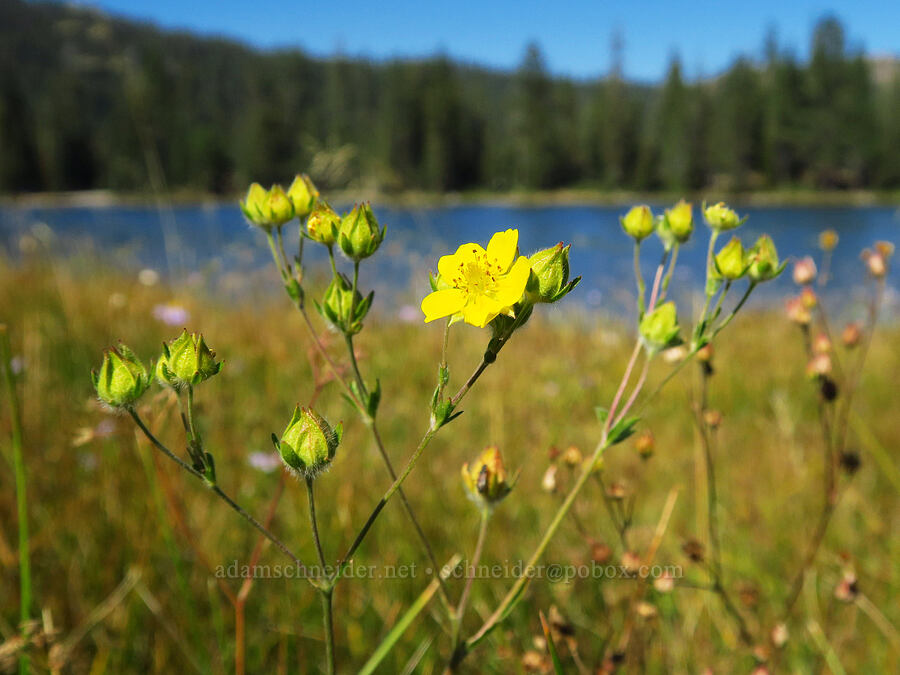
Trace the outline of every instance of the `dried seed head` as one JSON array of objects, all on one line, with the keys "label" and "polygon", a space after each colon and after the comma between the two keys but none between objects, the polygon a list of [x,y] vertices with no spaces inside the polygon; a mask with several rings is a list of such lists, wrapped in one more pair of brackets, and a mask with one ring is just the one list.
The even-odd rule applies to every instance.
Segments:
[{"label": "dried seed head", "polygon": [[704,546],[700,541],[694,538],[689,538],[682,543],[682,550],[687,557],[694,562],[702,562],[705,558]]},{"label": "dried seed head", "polygon": [[811,257],[807,256],[794,262],[793,270],[793,280],[798,285],[804,286],[809,284],[816,279],[817,272],[816,265]]},{"label": "dried seed head", "polygon": [[842,332],[841,338],[844,346],[849,349],[857,346],[861,339],[862,333],[860,325],[854,322],[846,324]]}]

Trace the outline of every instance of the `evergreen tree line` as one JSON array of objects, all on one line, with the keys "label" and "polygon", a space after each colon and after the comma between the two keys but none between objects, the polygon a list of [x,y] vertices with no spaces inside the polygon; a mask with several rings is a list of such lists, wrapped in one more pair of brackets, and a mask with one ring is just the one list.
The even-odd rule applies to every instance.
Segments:
[{"label": "evergreen tree line", "polygon": [[813,31],[811,57],[803,63],[770,36],[759,59],[740,58],[717,77],[688,82],[678,58],[673,56],[664,82],[655,87],[630,84],[622,75],[621,40],[613,39],[611,72],[591,82],[550,76],[538,46],[530,45],[517,72],[507,73],[453,63],[446,58],[379,63],[345,58],[314,59],[298,51],[260,52],[233,42],[168,31],[59,4],[0,0],[0,192],[109,188],[123,190],[190,189],[226,194],[253,181],[285,180],[304,167],[325,187],[364,186],[383,190],[548,189],[571,186],[657,190],[707,189],[746,190],[785,187],[894,189],[900,186],[900,70],[894,60],[875,63],[847,45],[843,26],[834,18],[824,18]]}]

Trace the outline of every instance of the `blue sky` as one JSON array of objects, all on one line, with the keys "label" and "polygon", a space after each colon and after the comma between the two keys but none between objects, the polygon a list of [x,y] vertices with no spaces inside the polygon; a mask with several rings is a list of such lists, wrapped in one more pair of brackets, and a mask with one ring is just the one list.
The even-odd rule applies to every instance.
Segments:
[{"label": "blue sky", "polygon": [[624,38],[624,64],[627,77],[647,82],[662,78],[672,52],[678,51],[689,76],[711,75],[725,68],[737,54],[759,56],[768,26],[777,27],[780,43],[792,46],[800,57],[806,56],[812,29],[818,17],[831,12],[843,20],[851,44],[877,55],[900,55],[900,1],[821,2],[817,0],[755,0],[739,2],[667,1],[578,0],[569,3],[526,0],[436,2],[432,0],[313,2],[262,0],[84,0],[80,1],[122,15],[151,21],[165,27],[231,37],[263,48],[296,46],[314,55],[327,56],[337,52],[374,58],[419,57],[441,52],[456,59],[506,69],[514,68],[521,59],[527,42],[534,40],[541,46],[549,68],[555,73],[590,78],[609,69],[611,35],[618,30]]}]

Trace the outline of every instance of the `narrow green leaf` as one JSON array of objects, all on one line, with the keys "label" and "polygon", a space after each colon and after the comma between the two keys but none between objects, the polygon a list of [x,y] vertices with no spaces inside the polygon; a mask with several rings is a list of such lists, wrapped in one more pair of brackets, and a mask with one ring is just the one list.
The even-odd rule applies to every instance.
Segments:
[{"label": "narrow green leaf", "polygon": [[[370,675],[387,655],[419,614],[427,605],[439,588],[439,579],[434,579],[430,583],[385,637],[368,660],[359,671],[359,675]],[[457,553],[443,569],[452,570],[459,562],[461,557]]]},{"label": "narrow green leaf", "polygon": [[553,664],[554,670],[557,675],[562,675],[564,672],[552,635],[549,625],[542,610],[539,615],[547,645]]}]

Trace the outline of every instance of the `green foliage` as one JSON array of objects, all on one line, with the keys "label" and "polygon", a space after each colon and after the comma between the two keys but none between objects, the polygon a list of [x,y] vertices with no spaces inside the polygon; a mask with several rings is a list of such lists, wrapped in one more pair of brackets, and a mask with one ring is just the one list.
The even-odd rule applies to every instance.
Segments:
[{"label": "green foliage", "polygon": [[232,42],[161,31],[74,6],[6,0],[0,9],[0,191],[106,188],[137,191],[183,189],[232,194],[254,179],[267,185],[306,165],[323,190],[368,184],[384,190],[540,189],[579,185],[613,188],[672,189],[793,187],[898,187],[900,166],[895,149],[900,129],[895,112],[900,98],[900,78],[895,60],[875,61],[847,48],[841,24],[827,17],[815,29],[809,64],[801,64],[770,35],[762,66],[742,57],[721,75],[689,81],[676,55],[661,86],[649,87],[624,81],[621,38],[613,37],[611,72],[593,83],[550,76],[537,45],[529,45],[517,73],[502,73],[450,62],[446,57],[379,64],[339,57],[323,61],[297,51],[257,52]]}]

